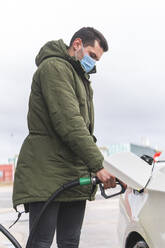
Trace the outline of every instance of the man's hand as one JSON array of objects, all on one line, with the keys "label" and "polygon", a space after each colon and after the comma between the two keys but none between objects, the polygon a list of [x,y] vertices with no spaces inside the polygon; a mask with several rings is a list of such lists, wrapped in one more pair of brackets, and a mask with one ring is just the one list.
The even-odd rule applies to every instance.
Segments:
[{"label": "man's hand", "polygon": [[96,175],[100,181],[104,184],[104,189],[113,188],[117,187],[116,186],[116,178],[105,169],[104,168],[100,170],[96,173]]}]

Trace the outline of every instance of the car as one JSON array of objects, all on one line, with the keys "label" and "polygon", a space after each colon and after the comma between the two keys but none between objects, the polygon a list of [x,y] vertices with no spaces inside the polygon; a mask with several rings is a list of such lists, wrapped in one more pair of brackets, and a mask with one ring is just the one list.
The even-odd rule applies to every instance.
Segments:
[{"label": "car", "polygon": [[119,208],[118,233],[120,248],[165,248],[165,216],[164,212],[165,200],[165,163],[157,163],[154,159],[144,156],[141,158],[132,153],[128,152],[121,152],[105,158],[108,165],[108,170],[120,180],[127,184],[127,188],[124,194],[121,195],[119,201]]}]

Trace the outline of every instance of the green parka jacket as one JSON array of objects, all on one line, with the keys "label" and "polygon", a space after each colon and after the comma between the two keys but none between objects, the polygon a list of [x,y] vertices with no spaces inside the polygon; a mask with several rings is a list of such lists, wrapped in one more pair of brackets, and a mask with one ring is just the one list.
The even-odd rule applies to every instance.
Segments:
[{"label": "green parka jacket", "polygon": [[[29,102],[28,123],[29,133],[24,142],[21,149],[18,160],[15,174],[13,194],[13,204],[14,208],[20,204],[39,201],[46,201],[55,190],[63,184],[81,177],[87,177],[103,168],[103,157],[95,143],[93,132],[94,125],[93,92],[90,84],[89,77],[85,72],[80,63],[68,54],[67,47],[62,40],[48,42],[44,47],[42,47],[36,58],[37,70],[34,74]],[[90,200],[94,199],[95,192],[90,184],[86,186],[78,186],[62,193],[55,201],[69,201],[89,199]]]}]

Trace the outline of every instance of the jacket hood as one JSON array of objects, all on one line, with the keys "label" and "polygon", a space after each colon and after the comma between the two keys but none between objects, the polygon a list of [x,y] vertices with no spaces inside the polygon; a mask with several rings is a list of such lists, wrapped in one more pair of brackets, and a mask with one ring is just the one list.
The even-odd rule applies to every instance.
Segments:
[{"label": "jacket hood", "polygon": [[35,61],[37,66],[39,66],[43,60],[52,57],[61,57],[65,59],[68,59],[70,57],[67,50],[68,47],[65,44],[61,38],[60,40],[54,41],[50,41],[45,44],[40,50],[37,56]]},{"label": "jacket hood", "polygon": [[[55,41],[50,41],[45,44],[40,50],[37,56],[36,57],[35,61],[37,66],[39,66],[42,62],[44,60],[51,57],[58,57],[63,58],[68,61],[73,65],[76,70],[84,74],[85,73],[86,75],[86,73],[82,66],[81,65],[80,61],[78,61],[74,58],[76,57],[71,57],[68,52],[68,46],[64,43],[62,39]],[[96,66],[95,66],[92,71],[91,71],[87,74],[95,73],[96,73]]]}]

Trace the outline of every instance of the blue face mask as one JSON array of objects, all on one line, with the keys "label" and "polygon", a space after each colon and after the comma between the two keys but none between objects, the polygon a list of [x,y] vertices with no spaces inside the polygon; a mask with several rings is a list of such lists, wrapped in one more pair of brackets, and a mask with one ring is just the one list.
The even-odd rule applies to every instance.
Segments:
[{"label": "blue face mask", "polygon": [[84,56],[80,61],[81,64],[87,73],[91,71],[94,67],[96,62],[97,61],[92,58],[87,54],[84,55]]}]

